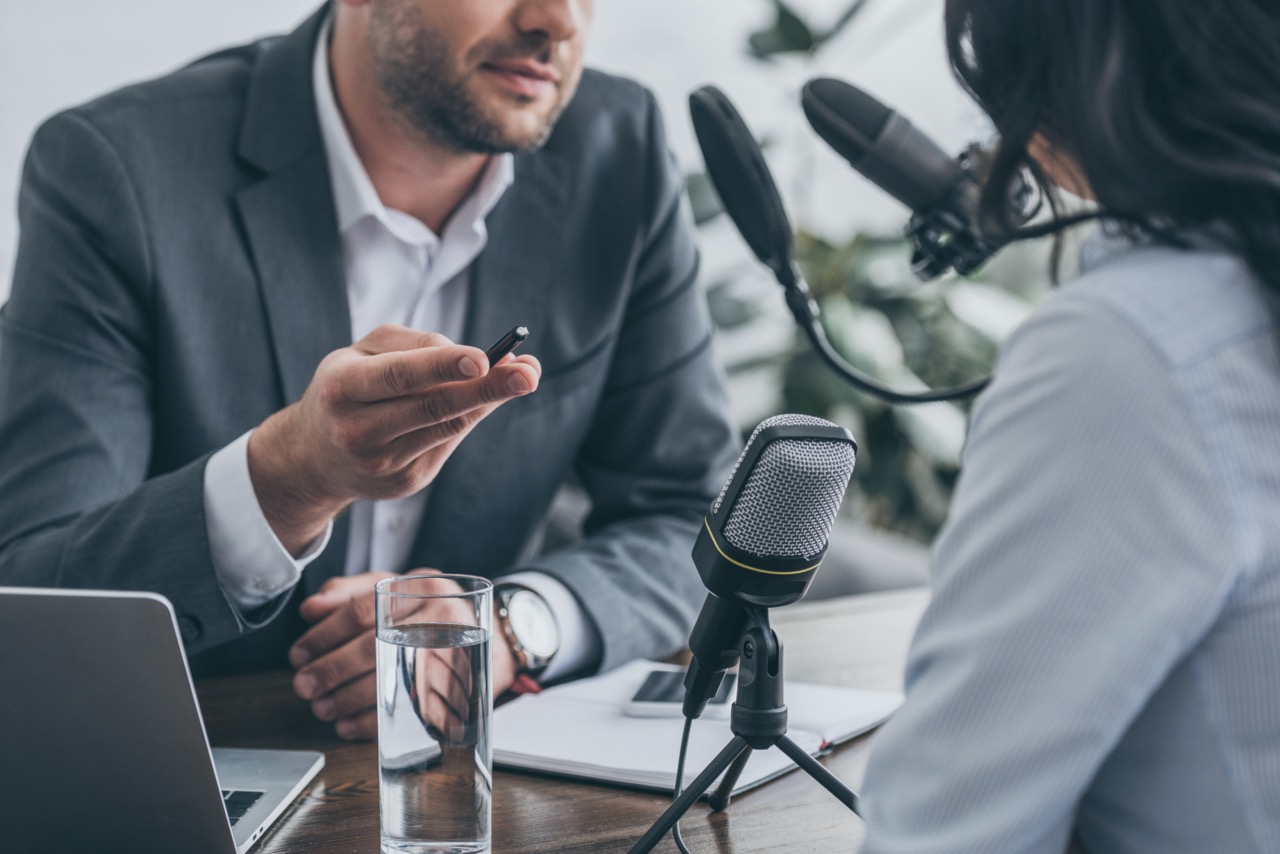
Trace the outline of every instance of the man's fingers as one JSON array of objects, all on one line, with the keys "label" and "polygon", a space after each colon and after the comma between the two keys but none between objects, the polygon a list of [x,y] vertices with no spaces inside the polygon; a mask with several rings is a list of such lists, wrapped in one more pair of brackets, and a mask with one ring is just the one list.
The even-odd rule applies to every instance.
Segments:
[{"label": "man's fingers", "polygon": [[352,346],[358,351],[370,355],[399,351],[446,346],[453,344],[452,340],[440,333],[418,330],[395,324],[382,324]]},{"label": "man's fingers", "polygon": [[352,681],[374,672],[376,668],[376,645],[375,634],[371,629],[333,651],[318,658],[310,664],[298,671],[293,680],[294,691],[303,699],[314,700],[330,693]]},{"label": "man's fingers", "polygon": [[[496,405],[477,409],[449,421],[409,432],[393,440],[388,449],[394,464],[398,469],[404,469],[428,453],[434,452],[431,465],[441,465],[478,423],[494,409]],[[426,476],[420,469],[414,476]],[[424,458],[421,464],[425,465],[429,462]]]},{"label": "man's fingers", "polygon": [[353,717],[376,706],[376,673],[370,672],[340,686],[336,689],[311,702],[313,712],[319,720],[331,721]]},{"label": "man's fingers", "polygon": [[536,390],[541,378],[541,364],[531,356],[522,356],[511,362],[504,363],[490,371],[489,379],[494,386],[501,385],[501,394],[495,391],[488,402],[499,402],[513,396],[519,396]]},{"label": "man's fingers", "polygon": [[[347,593],[336,591],[319,592],[305,598],[299,606],[299,614],[309,623],[316,623],[322,620],[344,605],[354,597],[354,593]],[[290,659],[292,664],[296,667],[306,662],[294,660],[294,654],[291,650]]]},{"label": "man's fingers", "polygon": [[517,363],[527,365],[535,370],[540,378],[542,373],[542,367],[540,361],[534,356],[529,354],[514,355],[510,354],[499,364],[506,364]]},{"label": "man's fingers", "polygon": [[[312,699],[326,693],[359,673],[340,670],[353,655],[352,644],[361,644],[361,652],[367,656],[368,670],[373,668],[375,612],[374,597],[370,594],[353,600],[308,630],[295,644],[290,653],[290,662],[301,668],[294,681],[295,688],[303,699]],[[342,678],[336,678],[345,672],[349,674]]]},{"label": "man's fingers", "polygon": [[380,432],[390,440],[429,426],[444,425],[484,407],[492,407],[536,390],[540,379],[540,366],[535,362],[515,361],[494,367],[486,377],[473,382],[457,382],[439,386],[417,395],[409,395],[381,401],[369,408],[368,415],[376,420],[380,427]]},{"label": "man's fingers", "polygon": [[422,719],[438,733],[443,743],[447,745],[456,745],[468,743],[468,711],[465,703],[459,703],[456,694],[452,690],[449,682],[442,684],[432,684],[422,699]]},{"label": "man's fingers", "polygon": [[370,709],[355,716],[341,720],[336,724],[336,731],[339,737],[348,740],[371,740],[377,737],[377,718],[376,709]]},{"label": "man's fingers", "polygon": [[484,376],[490,370],[484,352],[476,348],[457,345],[444,346],[383,353],[350,362],[347,366],[347,375],[343,381],[342,394],[349,401],[369,403],[426,392],[440,385],[474,379]]},{"label": "man's fingers", "polygon": [[469,705],[470,691],[469,669],[464,661],[467,653],[457,648],[435,650],[434,666],[430,670],[430,680],[433,688],[459,716],[464,716]]},{"label": "man's fingers", "polygon": [[420,718],[431,727],[445,744],[461,744],[466,742],[474,728],[471,710],[471,682],[463,651],[458,649],[423,649],[416,652],[415,682],[414,689]]},{"label": "man's fingers", "polygon": [[[299,613],[307,621],[314,624],[354,598],[365,595],[372,595],[376,583],[386,578],[395,577],[394,573],[374,572],[350,576],[338,576],[327,579],[314,594],[305,598],[299,607]],[[295,668],[306,662],[294,662]]]},{"label": "man's fingers", "polygon": [[444,662],[449,671],[448,682],[448,689],[445,693],[451,707],[459,712],[463,724],[470,723],[472,698],[472,683],[470,666],[472,650],[453,649],[445,651]]},{"label": "man's fingers", "polygon": [[368,586],[359,580],[362,576],[338,576],[325,581],[317,592],[305,598],[299,606],[299,614],[309,623],[317,622],[362,593],[368,593]]}]

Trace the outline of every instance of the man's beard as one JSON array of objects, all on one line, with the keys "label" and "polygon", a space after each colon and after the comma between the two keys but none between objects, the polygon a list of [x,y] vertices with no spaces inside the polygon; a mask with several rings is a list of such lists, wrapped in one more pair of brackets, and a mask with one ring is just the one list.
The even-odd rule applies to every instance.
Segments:
[{"label": "man's beard", "polygon": [[[466,89],[466,77],[455,77],[448,63],[448,50],[444,40],[423,21],[421,10],[411,3],[392,1],[376,4],[369,35],[375,79],[390,107],[411,126],[434,142],[461,151],[485,154],[535,151],[545,144],[569,99],[563,99],[529,134],[507,132],[499,116],[487,114]],[[487,59],[525,58],[537,55],[545,44],[489,49]],[[572,85],[563,77],[561,85]]]}]

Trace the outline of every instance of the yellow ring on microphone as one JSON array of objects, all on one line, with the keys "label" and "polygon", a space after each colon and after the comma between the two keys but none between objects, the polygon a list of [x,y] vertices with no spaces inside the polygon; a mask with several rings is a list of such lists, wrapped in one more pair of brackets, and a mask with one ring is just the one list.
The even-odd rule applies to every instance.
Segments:
[{"label": "yellow ring on microphone", "polygon": [[734,565],[747,570],[769,575],[784,576],[803,574],[817,569],[820,565],[821,561],[809,567],[791,571],[772,571],[755,567],[739,562],[728,555],[722,550],[714,533],[710,527],[708,520],[704,516],[704,525],[711,536],[711,541],[722,557]]}]

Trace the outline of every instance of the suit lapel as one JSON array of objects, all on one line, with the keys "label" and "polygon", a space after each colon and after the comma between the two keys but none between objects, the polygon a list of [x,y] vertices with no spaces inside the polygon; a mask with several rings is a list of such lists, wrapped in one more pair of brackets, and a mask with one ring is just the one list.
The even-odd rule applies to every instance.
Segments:
[{"label": "suit lapel", "polygon": [[[557,225],[563,221],[565,163],[545,153],[517,156],[514,183],[486,221],[489,237],[486,249],[472,267],[464,341],[484,348],[513,325],[522,324],[530,328],[529,352],[537,352],[538,330],[548,328],[557,260],[567,237]],[[461,443],[432,485],[425,515],[411,554],[411,566],[440,568],[445,571],[486,573],[496,569],[492,562],[508,558],[519,545],[508,542],[508,531],[490,531],[483,537],[459,536],[459,532],[475,533],[477,521],[485,519],[485,508],[492,506],[493,481],[503,465],[505,439],[514,425],[501,408],[483,422]]]},{"label": "suit lapel", "polygon": [[253,257],[285,404],[298,400],[324,355],[350,343],[351,329],[340,243],[327,165],[316,112],[311,79],[312,58],[326,10],[322,9],[293,33],[263,48],[250,81],[239,145],[240,156],[263,173],[262,179],[237,193],[236,203]]},{"label": "suit lapel", "polygon": [[558,247],[564,239],[557,225],[563,219],[560,209],[563,202],[563,163],[549,155],[532,154],[516,157],[513,184],[486,221],[489,237],[485,250],[472,266],[465,340],[485,347],[512,326],[523,322],[536,334],[538,321],[549,312],[548,298]]},{"label": "suit lapel", "polygon": [[237,202],[253,254],[285,405],[298,400],[325,354],[351,343],[351,327],[339,239],[323,152],[292,164],[239,193]]},{"label": "suit lapel", "polygon": [[[312,86],[312,62],[319,31],[328,12],[327,4],[293,33],[263,48],[250,81],[238,149],[240,156],[263,176],[239,192],[235,201],[253,259],[284,404],[299,400],[320,361],[329,353],[351,343],[351,325],[339,233],[326,157],[319,127]],[[328,548],[303,575],[304,594],[312,594],[327,577],[343,574],[346,556],[347,514],[338,518]]]}]

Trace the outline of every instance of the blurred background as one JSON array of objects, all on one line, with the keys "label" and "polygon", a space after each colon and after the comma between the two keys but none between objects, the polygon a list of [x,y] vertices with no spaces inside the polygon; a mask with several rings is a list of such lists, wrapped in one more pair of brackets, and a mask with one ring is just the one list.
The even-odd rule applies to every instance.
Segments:
[{"label": "blurred background", "polygon": [[[927,548],[945,518],[966,430],[967,407],[948,404],[891,408],[852,390],[812,357],[784,307],[780,288],[755,264],[707,184],[685,103],[690,90],[712,82],[732,99],[763,146],[795,224],[802,267],[823,308],[828,334],[849,361],[898,386],[954,384],[988,372],[1000,342],[1047,290],[1047,246],[1016,247],[969,281],[949,280],[922,285],[912,277],[901,232],[908,212],[857,175],[810,131],[799,108],[799,89],[812,76],[837,76],[859,85],[907,116],[951,152],[989,136],[989,126],[949,73],[943,41],[941,0],[597,0],[588,64],[639,80],[655,91],[665,111],[670,142],[687,176],[704,255],[703,281],[719,333],[718,351],[729,380],[735,418],[746,433],[766,416],[787,410],[830,418],[852,430],[861,445],[854,483],[832,537],[831,551],[810,595],[815,597],[924,583],[927,576]],[[54,112],[121,85],[162,74],[206,52],[293,28],[317,7],[319,0],[221,0],[215,4],[162,0],[44,0],[39,4],[0,3],[0,270],[0,303],[7,297],[17,235],[15,205],[22,158],[34,127]],[[561,523],[570,526],[581,508],[570,493],[561,504]]]}]

